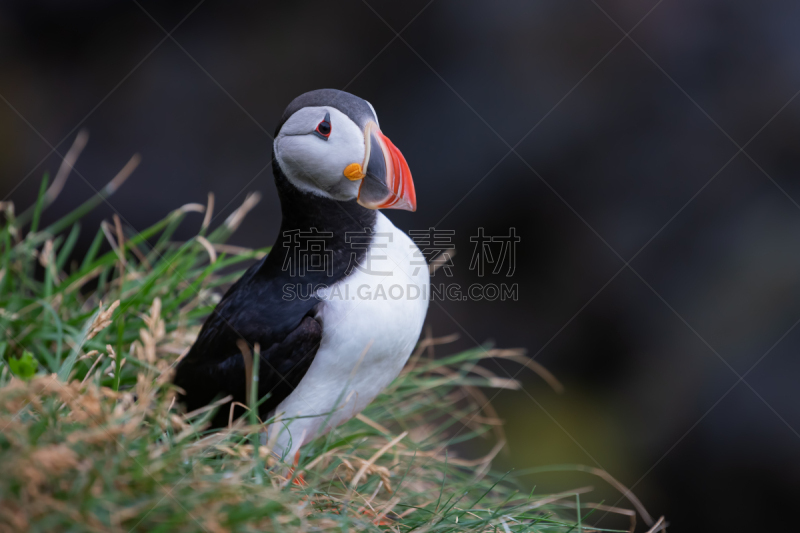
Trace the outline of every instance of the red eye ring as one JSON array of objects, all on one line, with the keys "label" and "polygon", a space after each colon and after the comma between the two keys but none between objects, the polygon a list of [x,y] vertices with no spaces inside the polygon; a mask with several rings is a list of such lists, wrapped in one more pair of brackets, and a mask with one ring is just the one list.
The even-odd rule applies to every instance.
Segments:
[{"label": "red eye ring", "polygon": [[332,126],[330,120],[330,114],[327,112],[324,118],[318,125],[313,133],[322,139],[327,141],[330,135],[332,130]]}]

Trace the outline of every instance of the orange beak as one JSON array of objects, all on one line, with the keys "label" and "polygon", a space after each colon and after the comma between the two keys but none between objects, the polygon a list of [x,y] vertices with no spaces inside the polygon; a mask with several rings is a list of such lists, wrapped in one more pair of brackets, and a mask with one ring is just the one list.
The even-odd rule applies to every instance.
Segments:
[{"label": "orange beak", "polygon": [[362,165],[362,173],[363,179],[359,189],[358,200],[359,204],[370,209],[402,209],[412,211],[416,211],[416,199],[414,185],[409,167],[403,155],[387,137],[383,134],[375,123],[370,121],[365,129],[365,159]]}]

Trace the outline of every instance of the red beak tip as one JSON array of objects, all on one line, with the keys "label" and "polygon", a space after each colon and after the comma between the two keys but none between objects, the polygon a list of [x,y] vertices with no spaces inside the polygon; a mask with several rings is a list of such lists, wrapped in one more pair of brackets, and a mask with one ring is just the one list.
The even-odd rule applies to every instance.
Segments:
[{"label": "red beak tip", "polygon": [[382,139],[385,143],[391,158],[391,162],[393,179],[392,188],[395,198],[393,207],[406,210],[413,212],[416,211],[416,198],[414,185],[410,169],[405,158],[399,149],[385,136],[381,134]]}]

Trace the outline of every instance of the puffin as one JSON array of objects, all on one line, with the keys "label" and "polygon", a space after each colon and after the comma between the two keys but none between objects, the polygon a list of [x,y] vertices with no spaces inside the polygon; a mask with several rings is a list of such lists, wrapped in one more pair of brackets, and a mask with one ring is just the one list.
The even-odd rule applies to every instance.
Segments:
[{"label": "puffin", "polygon": [[[193,345],[177,365],[173,381],[188,412],[228,396],[233,398],[212,416],[211,428],[219,428],[245,413],[247,380],[241,341],[260,348],[258,391],[260,420],[274,419],[267,431],[275,456],[299,458],[299,448],[357,415],[399,375],[419,339],[428,306],[429,270],[416,244],[381,212],[382,208],[416,211],[416,197],[410,169],[404,156],[382,132],[373,105],[355,95],[335,89],[318,89],[298,96],[286,108],[275,130],[272,165],[282,216],[279,234],[269,254],[249,268],[225,293],[203,325]],[[298,239],[303,236],[315,236],[316,247]]]}]

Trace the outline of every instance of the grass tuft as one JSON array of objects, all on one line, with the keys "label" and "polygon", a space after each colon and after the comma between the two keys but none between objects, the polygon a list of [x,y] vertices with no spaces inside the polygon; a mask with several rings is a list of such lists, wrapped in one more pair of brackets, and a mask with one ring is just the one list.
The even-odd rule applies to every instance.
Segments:
[{"label": "grass tuft", "polygon": [[[41,229],[42,215],[64,185],[65,175],[59,170],[55,195],[45,176],[37,203],[16,219],[13,203],[0,204],[5,219],[0,230],[0,459],[0,531],[299,531],[340,530],[543,532],[608,531],[590,528],[592,510],[603,506],[582,503],[577,491],[553,495],[530,494],[517,485],[513,475],[497,475],[489,466],[503,445],[501,423],[485,400],[482,389],[515,386],[477,365],[487,357],[519,358],[520,352],[480,349],[433,358],[433,347],[448,340],[425,337],[400,377],[359,416],[303,448],[298,468],[292,471],[259,440],[265,424],[254,412],[219,433],[204,430],[214,406],[186,414],[175,406],[175,392],[170,380],[173,366],[193,342],[202,320],[217,302],[222,288],[238,277],[247,263],[268,253],[270,249],[250,250],[223,244],[260,198],[253,194],[213,232],[213,195],[206,206],[190,203],[138,234],[117,217],[97,230],[85,256],[75,260],[72,251],[81,233],[80,218],[114,192],[135,167],[136,158],[100,194],[60,220]],[[478,437],[495,437],[499,442],[487,456],[475,459],[457,458],[448,447]],[[203,215],[197,237],[182,243],[173,242],[173,234],[191,212]]]}]

